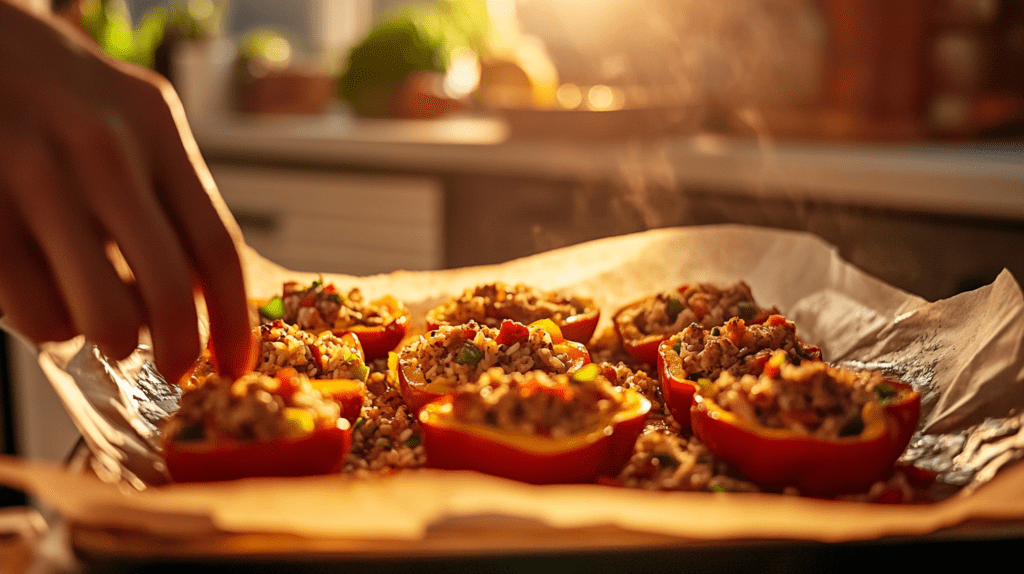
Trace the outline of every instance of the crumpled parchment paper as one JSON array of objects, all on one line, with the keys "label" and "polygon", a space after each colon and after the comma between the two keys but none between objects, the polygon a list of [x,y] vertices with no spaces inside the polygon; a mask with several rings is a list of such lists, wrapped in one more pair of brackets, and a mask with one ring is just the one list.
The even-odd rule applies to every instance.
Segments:
[{"label": "crumpled parchment paper", "polygon": [[[399,272],[371,277],[323,276],[341,287],[357,286],[370,298],[390,293],[411,307],[415,327],[422,327],[424,312],[467,287],[494,281],[518,282],[593,298],[603,311],[600,330],[609,324],[612,311],[636,299],[689,282],[747,282],[762,305],[774,305],[796,323],[801,340],[820,346],[827,361],[885,371],[914,385],[924,396],[920,431],[903,458],[935,471],[959,493],[938,504],[897,507],[763,495],[645,492],[596,486],[531,486],[471,473],[416,471],[378,480],[354,480],[346,476],[241,481],[214,485],[168,485],[158,448],[159,422],[177,407],[178,391],[154,371],[145,342],[129,359],[113,364],[83,339],[41,346],[38,359],[89,447],[94,477],[10,459],[0,459],[0,482],[31,491],[73,521],[95,527],[126,528],[181,536],[212,532],[267,532],[363,539],[411,539],[454,518],[477,516],[533,519],[555,529],[610,524],[630,530],[701,539],[738,538],[785,538],[823,540],[854,540],[894,534],[924,534],[974,518],[1024,519],[1024,469],[1004,468],[1024,454],[1024,298],[1011,273],[1004,271],[990,286],[932,303],[870,277],[841,259],[834,248],[810,234],[740,226],[709,226],[657,230],[589,242],[494,266],[427,272]],[[277,293],[285,280],[310,281],[318,275],[281,269],[250,250],[244,253],[250,297],[266,297]]]}]

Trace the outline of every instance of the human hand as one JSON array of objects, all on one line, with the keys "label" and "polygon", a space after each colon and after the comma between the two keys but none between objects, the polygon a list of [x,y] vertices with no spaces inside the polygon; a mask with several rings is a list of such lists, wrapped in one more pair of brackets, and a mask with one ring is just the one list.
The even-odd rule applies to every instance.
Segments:
[{"label": "human hand", "polygon": [[[0,0],[0,241],[0,308],[14,327],[36,342],[67,339],[81,333],[113,359],[123,359],[136,348],[139,327],[149,326],[157,369],[174,382],[190,367],[201,351],[194,291],[203,293],[210,320],[210,342],[222,373],[237,376],[250,369],[254,353],[238,250],[241,236],[216,187],[185,121],[183,108],[167,80],[146,69],[111,60],[75,29],[52,18],[33,16],[4,0]],[[114,268],[119,252],[130,269],[130,275]]]}]

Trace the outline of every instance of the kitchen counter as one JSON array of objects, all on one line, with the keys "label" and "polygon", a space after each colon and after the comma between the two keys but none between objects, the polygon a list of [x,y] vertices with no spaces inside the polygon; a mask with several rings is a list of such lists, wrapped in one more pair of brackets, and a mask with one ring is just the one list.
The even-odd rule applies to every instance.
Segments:
[{"label": "kitchen counter", "polygon": [[799,198],[854,206],[1024,221],[1024,143],[987,144],[943,143],[913,145],[857,144],[826,144],[799,142],[760,142],[750,139],[702,134],[671,137],[647,141],[576,141],[511,137],[508,124],[498,118],[464,117],[440,120],[370,120],[336,113],[312,117],[261,118],[227,117],[194,125],[195,135],[206,157],[213,161],[226,160],[298,164],[318,167],[426,173],[480,174],[557,180],[618,182],[639,177],[671,177],[682,184],[766,198]]}]

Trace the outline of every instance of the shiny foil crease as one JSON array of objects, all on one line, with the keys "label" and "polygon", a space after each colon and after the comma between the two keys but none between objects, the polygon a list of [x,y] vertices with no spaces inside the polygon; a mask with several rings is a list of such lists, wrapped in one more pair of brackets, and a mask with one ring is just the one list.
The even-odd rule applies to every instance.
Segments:
[{"label": "shiny foil crease", "polygon": [[[847,367],[880,370],[922,392],[921,427],[901,460],[938,472],[946,495],[972,490],[1024,455],[1024,302],[1018,282],[1005,270],[991,285],[932,304],[871,277],[839,258],[834,248],[811,235],[741,226],[715,226],[660,230],[590,242],[494,266],[434,272],[402,272],[366,278],[324,274],[324,279],[346,287],[356,285],[371,295],[391,293],[411,307],[416,329],[427,309],[467,287],[496,280],[519,282],[594,298],[602,309],[602,330],[617,306],[685,282],[708,281],[720,282],[747,281],[759,303],[778,306],[796,325],[801,340],[821,346],[824,359]],[[164,380],[153,366],[151,348],[144,342],[126,361],[110,362],[91,344],[81,339],[41,345],[38,360],[88,446],[88,463],[100,479],[138,490],[168,482],[159,447],[160,423],[177,409],[180,389]],[[317,274],[293,272],[277,266],[249,250],[243,253],[250,296],[265,297],[278,292],[283,281],[313,279]]]}]

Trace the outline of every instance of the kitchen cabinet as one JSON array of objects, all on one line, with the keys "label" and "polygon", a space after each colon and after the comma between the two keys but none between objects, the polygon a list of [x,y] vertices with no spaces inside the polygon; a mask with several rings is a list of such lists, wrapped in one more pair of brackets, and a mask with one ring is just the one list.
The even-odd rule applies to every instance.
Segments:
[{"label": "kitchen cabinet", "polygon": [[238,222],[249,245],[274,262],[294,270],[368,275],[400,269],[413,270],[435,269],[444,265],[441,182],[432,177],[351,174],[290,168],[245,166],[234,164],[211,163],[211,171],[225,200]]}]

